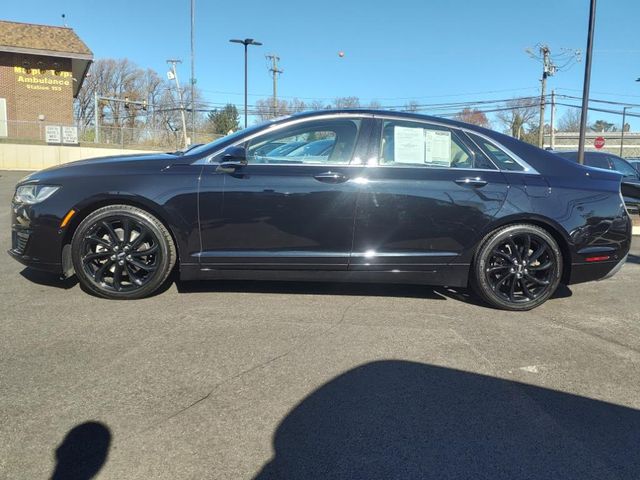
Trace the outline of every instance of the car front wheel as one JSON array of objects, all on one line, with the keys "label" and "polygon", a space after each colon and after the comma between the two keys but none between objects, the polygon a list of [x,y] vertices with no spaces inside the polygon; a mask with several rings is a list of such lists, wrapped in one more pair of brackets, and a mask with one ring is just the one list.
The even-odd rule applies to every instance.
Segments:
[{"label": "car front wheel", "polygon": [[80,223],[72,239],[72,260],[77,277],[83,286],[89,291],[102,297],[116,299],[135,299],[150,295],[166,281],[176,261],[176,249],[170,234],[164,225],[154,216],[142,209],[127,205],[111,205],[98,209],[90,214]]},{"label": "car front wheel", "polygon": [[530,310],[544,303],[557,290],[562,274],[562,255],[557,242],[547,231],[535,225],[519,224],[508,226],[492,233],[484,241],[477,252],[473,266],[472,285],[477,294],[488,303],[500,309],[517,311]]}]

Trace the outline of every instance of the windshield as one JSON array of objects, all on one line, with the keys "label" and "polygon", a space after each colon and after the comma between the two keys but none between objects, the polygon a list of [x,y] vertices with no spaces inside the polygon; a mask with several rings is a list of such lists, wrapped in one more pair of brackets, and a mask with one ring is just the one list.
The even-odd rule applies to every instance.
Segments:
[{"label": "windshield", "polygon": [[202,153],[215,151],[220,146],[226,143],[232,143],[237,139],[261,129],[269,122],[261,122],[261,123],[235,132],[215,140],[211,142],[188,150],[185,154],[190,155],[196,155]]}]

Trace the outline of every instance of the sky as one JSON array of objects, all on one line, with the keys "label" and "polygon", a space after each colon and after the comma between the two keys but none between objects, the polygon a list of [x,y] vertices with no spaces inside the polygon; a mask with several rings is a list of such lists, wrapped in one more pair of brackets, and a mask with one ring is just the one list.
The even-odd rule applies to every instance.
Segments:
[{"label": "sky", "polygon": [[[303,0],[231,1],[196,0],[195,45],[195,79],[206,100],[212,104],[243,104],[243,46],[227,42],[232,38],[254,38],[264,44],[249,49],[249,104],[271,95],[272,81],[265,55],[273,52],[281,56],[278,90],[281,98],[321,99],[329,102],[336,97],[357,96],[365,104],[374,99],[384,106],[401,106],[413,99],[421,104],[502,99],[539,94],[542,65],[524,51],[545,42],[554,54],[586,48],[589,0],[485,0],[433,1],[327,0],[308,2]],[[167,58],[181,58],[184,62],[177,70],[184,84],[190,77],[190,0],[101,0],[31,0],[24,2],[4,0],[0,17],[5,20],[56,25],[66,24],[74,29],[98,58],[128,58],[141,66],[165,73]],[[638,27],[640,0],[602,0],[598,3],[590,99],[635,103],[640,113],[640,46]],[[547,89],[566,95],[581,96],[585,60],[549,78]],[[590,122],[600,118],[620,124],[619,115],[590,113]],[[633,130],[640,130],[640,118],[628,118]],[[592,106],[621,110],[620,106],[591,103]],[[558,118],[563,115],[564,107],[558,107]]]}]

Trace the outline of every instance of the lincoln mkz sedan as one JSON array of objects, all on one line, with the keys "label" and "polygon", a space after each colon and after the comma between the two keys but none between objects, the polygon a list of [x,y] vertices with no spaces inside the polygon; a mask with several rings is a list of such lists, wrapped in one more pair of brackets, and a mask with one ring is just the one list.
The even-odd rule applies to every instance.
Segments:
[{"label": "lincoln mkz sedan", "polygon": [[[497,308],[523,311],[541,305],[560,285],[601,279],[614,274],[623,265],[631,243],[631,223],[621,196],[621,174],[585,167],[504,135],[472,125],[415,114],[381,111],[344,110],[304,113],[258,125],[182,153],[115,157],[78,161],[32,174],[18,183],[12,205],[12,245],[9,254],[27,266],[69,276],[75,273],[85,290],[106,298],[133,299],[150,295],[164,283],[175,267],[181,280],[211,279],[410,283],[472,288],[484,301]],[[299,145],[321,145],[328,148],[302,148],[299,155],[274,154],[267,144],[280,146],[295,142]]]}]

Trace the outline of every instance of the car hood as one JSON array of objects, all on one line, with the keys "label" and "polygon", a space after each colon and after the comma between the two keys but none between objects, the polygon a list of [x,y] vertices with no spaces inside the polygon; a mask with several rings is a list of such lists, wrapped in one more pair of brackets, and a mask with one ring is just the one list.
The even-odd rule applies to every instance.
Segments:
[{"label": "car hood", "polygon": [[101,157],[85,159],[66,163],[35,172],[22,179],[17,183],[32,182],[39,183],[58,178],[84,174],[88,175],[109,172],[115,169],[122,172],[125,167],[148,166],[156,165],[160,168],[173,163],[182,156],[166,153],[151,153],[149,154],[123,155]]},{"label": "car hood", "polygon": [[88,165],[96,165],[113,164],[125,162],[135,162],[139,161],[143,162],[157,160],[180,158],[175,155],[167,153],[150,153],[148,154],[122,155],[99,157],[86,159],[70,162],[46,169],[47,171],[51,170]]}]

